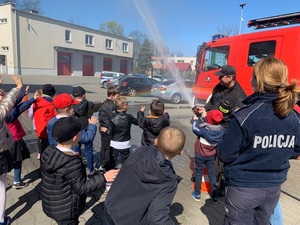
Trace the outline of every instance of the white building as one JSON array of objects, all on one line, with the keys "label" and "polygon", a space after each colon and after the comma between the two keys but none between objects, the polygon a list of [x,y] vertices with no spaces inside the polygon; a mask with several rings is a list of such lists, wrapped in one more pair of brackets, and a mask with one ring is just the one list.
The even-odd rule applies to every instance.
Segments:
[{"label": "white building", "polygon": [[74,24],[56,20],[39,15],[35,13],[29,13],[16,10],[11,3],[0,5],[0,73],[27,75],[61,75],[84,76],[95,76],[100,75],[101,70],[121,72],[127,74],[131,73],[132,60],[133,56],[133,39],[118,36]]}]

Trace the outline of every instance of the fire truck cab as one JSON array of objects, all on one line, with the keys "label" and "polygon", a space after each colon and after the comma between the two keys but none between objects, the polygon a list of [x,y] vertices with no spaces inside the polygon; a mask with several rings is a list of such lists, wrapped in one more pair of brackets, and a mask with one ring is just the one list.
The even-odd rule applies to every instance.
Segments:
[{"label": "fire truck cab", "polygon": [[289,70],[289,80],[300,79],[300,26],[294,26],[286,28],[280,26],[291,25],[300,23],[300,12],[270,17],[252,20],[248,21],[248,27],[252,26],[256,29],[260,29],[272,27],[282,27],[266,31],[256,32],[228,37],[223,35],[218,35],[211,41],[203,44],[198,47],[197,52],[196,72],[195,84],[193,88],[193,92],[195,99],[201,102],[209,97],[215,85],[219,82],[218,77],[214,73],[220,70],[222,66],[227,64],[236,67],[236,78],[248,96],[252,91],[250,81],[254,64],[262,58],[270,54],[274,54],[278,58],[285,62]]}]

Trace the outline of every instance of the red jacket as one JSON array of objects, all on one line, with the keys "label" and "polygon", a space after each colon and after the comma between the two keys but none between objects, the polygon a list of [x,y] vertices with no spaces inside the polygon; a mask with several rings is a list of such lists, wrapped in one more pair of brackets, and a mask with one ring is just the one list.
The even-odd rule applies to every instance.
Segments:
[{"label": "red jacket", "polygon": [[47,129],[47,125],[49,120],[56,115],[56,110],[55,112],[54,106],[52,102],[52,99],[45,97],[39,97],[33,105],[33,116],[36,129],[36,133],[38,138],[48,138]]}]

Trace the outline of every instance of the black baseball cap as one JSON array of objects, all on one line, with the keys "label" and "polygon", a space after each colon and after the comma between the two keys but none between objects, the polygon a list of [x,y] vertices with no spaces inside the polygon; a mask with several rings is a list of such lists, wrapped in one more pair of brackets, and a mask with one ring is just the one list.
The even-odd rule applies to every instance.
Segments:
[{"label": "black baseball cap", "polygon": [[64,117],[59,119],[54,123],[52,131],[52,135],[53,139],[57,141],[58,143],[62,143],[70,140],[81,131],[87,128],[88,124],[88,122],[87,118],[83,117],[79,118],[73,117]]},{"label": "black baseball cap", "polygon": [[80,86],[75,87],[73,89],[73,94],[72,92],[73,96],[81,96],[85,94],[86,92],[84,88]]},{"label": "black baseball cap", "polygon": [[224,65],[219,72],[216,72],[215,75],[219,76],[223,76],[230,75],[234,76],[236,75],[236,71],[234,67],[229,65]]}]

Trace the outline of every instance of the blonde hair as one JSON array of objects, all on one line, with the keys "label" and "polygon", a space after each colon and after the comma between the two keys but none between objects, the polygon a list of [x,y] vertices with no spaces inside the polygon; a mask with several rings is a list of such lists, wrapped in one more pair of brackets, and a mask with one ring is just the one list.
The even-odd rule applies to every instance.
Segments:
[{"label": "blonde hair", "polygon": [[277,95],[274,104],[274,109],[277,115],[282,117],[286,117],[291,111],[296,103],[298,99],[298,95],[300,91],[299,87],[296,81],[294,81],[290,84],[287,83],[288,75],[288,68],[284,62],[276,58],[272,55],[270,55],[257,62],[254,66],[253,71],[253,75],[256,80],[257,84],[255,88],[255,92],[266,93],[277,93]]},{"label": "blonde hair", "polygon": [[128,103],[128,101],[126,97],[119,97],[115,99],[115,105],[117,110],[122,110],[124,109],[124,105],[125,107]]},{"label": "blonde hair", "polygon": [[183,131],[176,127],[170,126],[161,130],[157,138],[157,140],[156,145],[165,156],[170,159],[182,152],[185,142],[186,137]]}]

